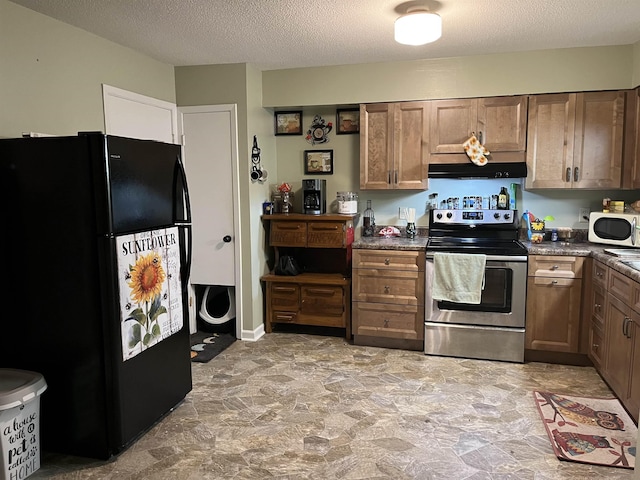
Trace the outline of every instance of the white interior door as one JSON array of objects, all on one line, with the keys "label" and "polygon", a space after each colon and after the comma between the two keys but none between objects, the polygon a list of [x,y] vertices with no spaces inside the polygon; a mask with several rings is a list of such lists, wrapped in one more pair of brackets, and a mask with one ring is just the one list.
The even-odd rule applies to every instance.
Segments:
[{"label": "white interior door", "polygon": [[177,132],[177,106],[172,103],[138,94],[103,84],[103,103],[106,134],[134,138],[154,140],[175,144],[179,143]]},{"label": "white interior door", "polygon": [[183,139],[184,161],[190,195],[193,230],[193,256],[190,280],[192,284],[231,286],[236,286],[236,240],[238,231],[235,212],[236,202],[234,167],[237,163],[237,125],[235,105],[211,105],[213,106],[179,107],[179,131]]}]

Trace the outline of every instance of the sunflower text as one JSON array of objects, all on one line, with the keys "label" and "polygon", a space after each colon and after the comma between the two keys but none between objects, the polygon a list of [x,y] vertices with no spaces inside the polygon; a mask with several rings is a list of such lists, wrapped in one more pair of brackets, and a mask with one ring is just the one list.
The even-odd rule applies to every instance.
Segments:
[{"label": "sunflower text", "polygon": [[173,233],[157,236],[153,236],[148,238],[133,240],[135,241],[126,242],[122,244],[122,250],[124,255],[126,255],[143,252],[159,248],[177,244],[176,235]]}]

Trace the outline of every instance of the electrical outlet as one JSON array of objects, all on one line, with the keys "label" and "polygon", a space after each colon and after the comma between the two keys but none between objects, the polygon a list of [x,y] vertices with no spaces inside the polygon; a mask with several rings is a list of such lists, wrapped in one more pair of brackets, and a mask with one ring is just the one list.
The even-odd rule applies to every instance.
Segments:
[{"label": "electrical outlet", "polygon": [[581,208],[579,209],[578,222],[581,223],[588,223],[589,219],[590,210],[587,208]]},{"label": "electrical outlet", "polygon": [[398,215],[400,220],[406,220],[406,209],[402,207],[399,208],[399,213]]}]

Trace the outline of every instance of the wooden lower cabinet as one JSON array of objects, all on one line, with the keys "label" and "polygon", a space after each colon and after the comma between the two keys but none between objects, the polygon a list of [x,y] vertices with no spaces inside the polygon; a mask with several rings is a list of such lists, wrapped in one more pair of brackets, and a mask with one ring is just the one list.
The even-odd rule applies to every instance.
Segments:
[{"label": "wooden lower cabinet", "polygon": [[526,336],[525,349],[570,353],[578,353],[580,344],[581,305],[582,301],[582,267],[584,259],[580,257],[570,256],[552,256],[530,255],[529,260],[527,292],[526,325]]},{"label": "wooden lower cabinet", "polygon": [[588,324],[589,332],[587,348],[587,354],[596,369],[601,371],[604,365],[605,355],[605,313],[607,294],[608,267],[604,264],[596,260],[592,262],[591,275],[591,287],[589,295],[588,303],[585,303],[585,310],[588,310],[589,314]]},{"label": "wooden lower cabinet", "polygon": [[350,279],[334,274],[303,274],[295,276],[287,277],[275,275],[266,275],[261,278],[266,283],[266,299],[265,332],[271,333],[273,324],[283,323],[318,326],[345,328],[345,335],[346,339],[351,339]]},{"label": "wooden lower cabinet", "polygon": [[638,303],[640,296],[640,284],[613,269],[596,262],[605,273],[598,276],[607,280],[607,291],[605,295],[604,314],[604,325],[601,331],[598,325],[597,314],[591,316],[597,319],[592,321],[590,358],[595,359],[594,364],[601,375],[621,401],[631,416],[637,423],[640,409],[640,307]]},{"label": "wooden lower cabinet", "polygon": [[424,319],[425,255],[424,251],[407,251],[354,249],[352,274],[353,284],[352,320],[354,340],[356,344],[420,350],[424,349]]},{"label": "wooden lower cabinet", "polygon": [[346,338],[351,340],[351,281],[349,277],[351,269],[351,247],[354,237],[354,215],[325,214],[321,215],[294,214],[265,214],[262,218],[267,230],[268,246],[273,248],[275,266],[282,255],[290,255],[298,262],[304,273],[293,276],[275,275],[275,269],[260,278],[265,286],[266,304],[265,331],[271,334],[273,324],[292,324],[344,328]]}]

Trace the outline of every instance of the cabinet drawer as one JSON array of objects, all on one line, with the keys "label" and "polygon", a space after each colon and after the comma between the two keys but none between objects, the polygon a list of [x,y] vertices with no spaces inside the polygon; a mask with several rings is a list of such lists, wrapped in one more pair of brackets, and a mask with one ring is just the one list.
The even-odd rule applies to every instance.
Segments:
[{"label": "cabinet drawer", "polygon": [[345,245],[345,222],[307,222],[307,246],[314,248],[343,248]]},{"label": "cabinet drawer", "polygon": [[593,265],[592,274],[593,284],[603,286],[601,287],[606,288],[607,284],[607,279],[608,267],[604,264],[594,260]]},{"label": "cabinet drawer", "polygon": [[306,246],[307,228],[307,223],[302,221],[272,221],[271,224],[270,237],[269,242],[271,246],[279,246],[302,247]]},{"label": "cabinet drawer", "polygon": [[594,324],[592,324],[589,331],[589,357],[592,361],[597,369],[601,368],[604,355],[604,340],[603,331],[599,327]]},{"label": "cabinet drawer", "polygon": [[600,328],[604,329],[605,308],[606,294],[606,290],[602,287],[598,285],[594,285],[592,293],[591,316],[591,321]]},{"label": "cabinet drawer", "polygon": [[529,276],[542,277],[582,278],[582,269],[584,260],[582,257],[568,256],[543,256],[535,255],[529,257]]},{"label": "cabinet drawer", "polygon": [[622,300],[625,304],[630,306],[634,304],[633,299],[633,291],[635,283],[632,279],[610,268],[608,278],[608,292],[612,294],[620,300]]},{"label": "cabinet drawer", "polygon": [[354,303],[353,314],[353,335],[374,336],[388,338],[395,338],[421,340],[424,338],[424,307],[412,305],[397,305],[362,303]]},{"label": "cabinet drawer", "polygon": [[271,305],[274,310],[282,310],[294,312],[298,310],[299,296],[299,287],[297,284],[277,283],[272,283],[270,287],[271,289]]},{"label": "cabinet drawer", "polygon": [[271,321],[273,323],[296,323],[297,319],[297,312],[277,311],[273,311]]},{"label": "cabinet drawer", "polygon": [[306,314],[336,316],[342,316],[344,309],[344,295],[343,288],[336,286],[314,285],[303,285],[301,288],[301,303],[300,312]]},{"label": "cabinet drawer", "polygon": [[424,305],[424,272],[400,271],[369,269],[356,269],[353,275],[353,301],[364,302],[392,303],[397,304]]},{"label": "cabinet drawer", "polygon": [[356,249],[353,254],[355,268],[360,269],[366,269],[393,270],[424,271],[425,267],[425,253],[422,251],[406,251],[384,250],[378,250]]}]

